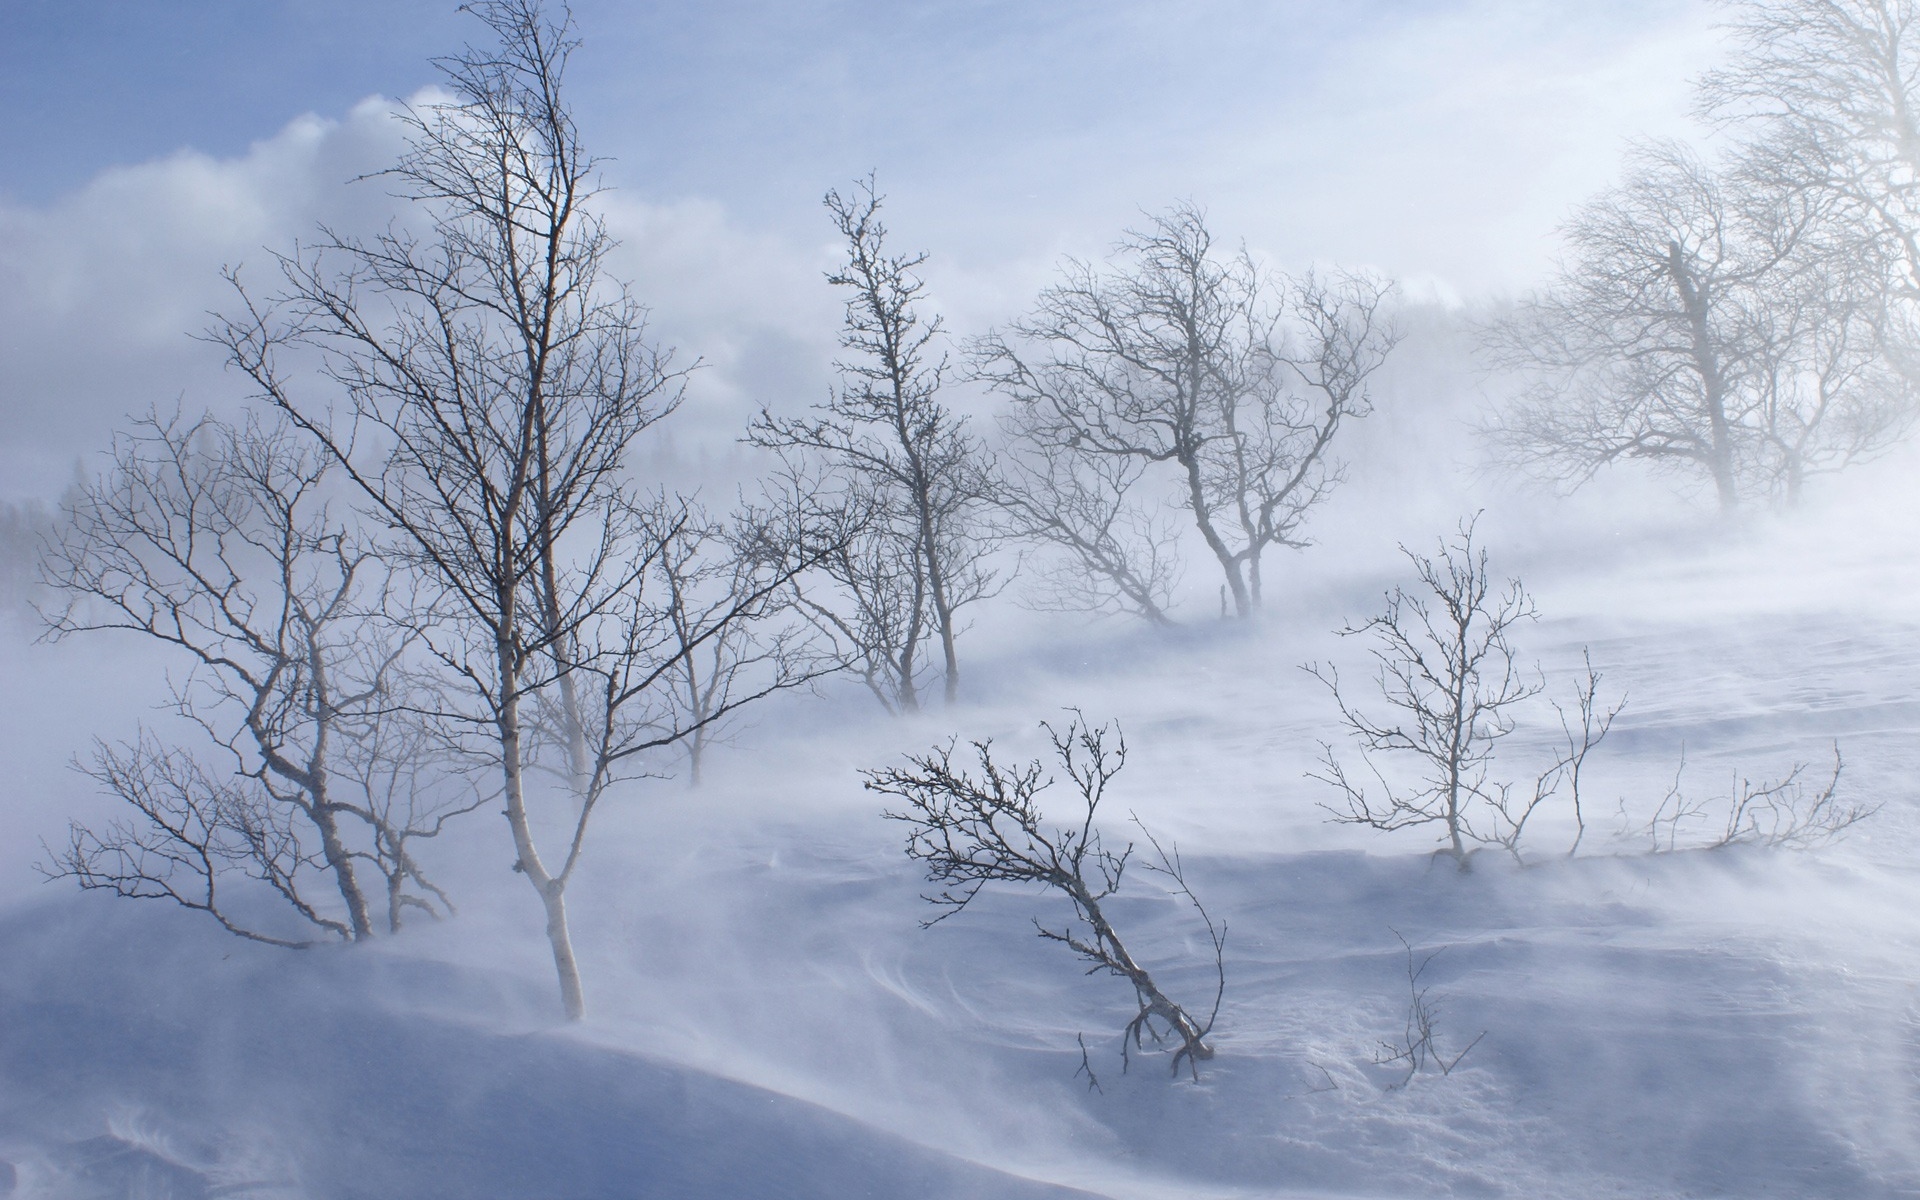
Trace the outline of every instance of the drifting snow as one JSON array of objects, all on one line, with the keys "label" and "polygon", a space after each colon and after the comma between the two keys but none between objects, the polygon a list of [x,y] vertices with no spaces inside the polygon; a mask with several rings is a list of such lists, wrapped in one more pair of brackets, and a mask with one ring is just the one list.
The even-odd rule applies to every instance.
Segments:
[{"label": "drifting snow", "polygon": [[[1510,526],[1505,568],[1523,572],[1548,617],[1521,642],[1561,687],[1584,645],[1630,707],[1593,761],[1589,839],[1569,862],[1565,814],[1540,825],[1529,869],[1483,854],[1461,875],[1418,832],[1384,837],[1324,823],[1322,787],[1302,777],[1334,727],[1324,692],[1297,664],[1355,652],[1325,633],[1399,578],[1389,545],[1310,568],[1261,628],[1158,635],[1112,623],[1064,637],[1056,619],[1000,629],[971,665],[983,695],[953,712],[890,722],[848,688],[769,709],[713,760],[706,788],[652,780],[607,815],[573,895],[593,1017],[580,1028],[557,1027],[535,905],[510,872],[503,831],[478,818],[439,851],[464,914],[368,948],[294,955],[224,939],[188,913],[9,885],[0,948],[0,1192],[23,1197],[758,1197],[1289,1196],[1913,1196],[1920,1182],[1920,874],[1916,869],[1920,641],[1914,537],[1892,522],[1843,539],[1817,523],[1771,527],[1712,550],[1691,537],[1601,545],[1578,557]],[[1180,845],[1194,889],[1228,925],[1226,1001],[1199,1084],[1169,1080],[1164,1057],[1117,1054],[1130,997],[1033,935],[1031,918],[1058,918],[1054,897],[1002,889],[927,932],[919,881],[856,773],[953,736],[996,738],[997,753],[1039,755],[1035,722],[1069,704],[1122,722],[1133,754],[1108,801],[1108,838],[1125,841],[1129,810]],[[1652,856],[1618,829],[1646,819],[1686,747],[1689,787],[1702,796],[1824,756],[1835,739],[1847,755],[1846,792],[1883,810],[1841,845],[1804,855],[1745,849]],[[51,765],[82,742],[87,703],[111,667],[18,646],[8,652],[21,701],[18,778],[41,794],[72,790]],[[1137,877],[1113,912],[1135,950],[1174,996],[1211,994],[1204,936],[1183,904]],[[1405,1028],[1410,1000],[1403,936],[1423,959],[1441,1054],[1468,1052],[1449,1076],[1374,1063]],[[61,829],[66,802],[10,807],[17,846]],[[1531,727],[1511,741],[1518,776],[1556,731]],[[1083,1037],[1100,1091],[1079,1073]]]}]

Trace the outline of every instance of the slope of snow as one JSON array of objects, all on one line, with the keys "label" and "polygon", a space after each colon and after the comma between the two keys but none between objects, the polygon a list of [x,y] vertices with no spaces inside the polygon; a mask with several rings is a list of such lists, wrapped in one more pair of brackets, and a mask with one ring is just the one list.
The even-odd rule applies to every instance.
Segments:
[{"label": "slope of snow", "polygon": [[[1069,1197],[1073,1193],[976,1166],[787,1096],[545,1030],[501,1027],[499,984],[394,956],[358,960],[335,952],[289,957],[211,937],[158,910],[130,912],[59,903],[34,907],[0,924],[0,944],[9,967],[0,998],[0,1152],[14,1169],[16,1196],[447,1198],[756,1196],[773,1197],[919,1196],[957,1199]],[[408,998],[430,993],[437,1013],[422,1013]]]},{"label": "slope of snow", "polygon": [[[556,1028],[536,907],[487,818],[438,849],[463,915],[363,950],[291,955],[226,940],[182,912],[8,885],[0,951],[0,1148],[19,1196],[883,1197],[1101,1195],[1118,1198],[1351,1196],[1890,1197],[1920,1195],[1920,810],[1912,780],[1920,776],[1920,549],[1892,514],[1856,527],[1791,521],[1708,547],[1681,535],[1573,553],[1513,535],[1546,618],[1521,638],[1561,690],[1584,646],[1629,707],[1595,759],[1582,857],[1565,859],[1572,824],[1563,811],[1540,824],[1526,870],[1486,854],[1462,875],[1419,832],[1387,836],[1325,823],[1325,787],[1302,777],[1337,728],[1303,661],[1357,662],[1356,647],[1327,633],[1399,579],[1390,543],[1305,566],[1263,627],[1177,632],[1012,621],[971,659],[976,701],[909,721],[882,720],[851,688],[772,706],[716,756],[703,790],[651,780],[606,814],[572,898],[593,1016],[579,1029]],[[1107,835],[1125,841],[1130,812],[1181,846],[1192,886],[1229,928],[1226,999],[1200,1082],[1169,1080],[1165,1056],[1118,1057],[1127,992],[1033,936],[1032,919],[1059,919],[1054,897],[1002,889],[929,931],[918,876],[856,773],[959,735],[1017,759],[1041,753],[1035,723],[1070,705],[1121,722],[1133,753],[1108,802]],[[1631,834],[1670,784],[1684,748],[1687,788],[1702,797],[1824,757],[1836,740],[1846,756],[1845,794],[1882,807],[1843,843],[1805,855],[1746,849],[1651,856]],[[1169,992],[1204,1007],[1212,979],[1193,914],[1146,878],[1131,878],[1114,915]],[[55,729],[104,670],[15,649],[10,660],[55,715],[20,712],[19,777],[47,789],[86,732]],[[1373,1061],[1404,1029],[1411,1001],[1403,936],[1422,961],[1443,1054],[1469,1049],[1452,1074],[1405,1074]],[[15,849],[59,830],[66,802],[8,807]],[[1511,741],[1516,777],[1546,754],[1553,730],[1530,726]],[[1079,1073],[1083,1038],[1100,1090]]]}]

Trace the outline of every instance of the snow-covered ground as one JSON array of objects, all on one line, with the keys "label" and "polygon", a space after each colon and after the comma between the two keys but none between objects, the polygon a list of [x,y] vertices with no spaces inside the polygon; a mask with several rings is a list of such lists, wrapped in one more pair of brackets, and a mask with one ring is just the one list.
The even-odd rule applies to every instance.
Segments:
[{"label": "snow-covered ground", "polygon": [[[716,755],[702,790],[655,781],[606,814],[572,898],[592,1014],[581,1027],[558,1025],[534,898],[511,872],[504,830],[478,815],[438,855],[463,914],[368,947],[294,954],[231,940],[188,913],[34,884],[28,866],[86,793],[59,763],[113,723],[93,710],[153,672],[139,654],[6,642],[10,788],[0,963],[0,1193],[22,1197],[531,1198],[1507,1196],[1920,1196],[1920,796],[1920,534],[1864,482],[1845,506],[1725,532],[1704,519],[1610,539],[1489,512],[1495,567],[1524,574],[1545,616],[1519,639],[1563,690],[1584,646],[1628,707],[1594,759],[1582,856],[1567,861],[1564,812],[1540,824],[1527,869],[1483,853],[1465,875],[1433,856],[1424,833],[1384,835],[1326,823],[1327,788],[1303,776],[1336,729],[1325,692],[1298,664],[1358,658],[1329,631],[1399,579],[1390,537],[1307,552],[1258,629],[1149,630],[1051,617],[1007,618],[975,639],[967,704],[905,722],[885,718],[850,685],[771,706]],[[1166,1057],[1118,1057],[1128,991],[1033,936],[1032,917],[1059,917],[1058,898],[1003,888],[928,931],[920,877],[857,774],[959,735],[1018,758],[1040,754],[1037,722],[1071,705],[1123,726],[1132,754],[1108,801],[1107,836],[1125,840],[1129,812],[1181,846],[1192,887],[1228,927],[1226,998],[1199,1082],[1169,1079]],[[1882,809],[1838,844],[1811,853],[1745,849],[1653,855],[1615,830],[1652,814],[1685,748],[1688,788],[1702,797],[1827,756],[1837,740],[1847,760],[1842,794]],[[1212,989],[1203,933],[1177,899],[1134,877],[1114,913],[1169,992],[1203,1002]],[[1410,999],[1404,937],[1421,960],[1442,1054],[1473,1047],[1450,1074],[1405,1075],[1373,1061],[1404,1030]],[[1544,727],[1513,738],[1514,774],[1547,751]],[[1079,1073],[1083,1036],[1100,1091]]]}]

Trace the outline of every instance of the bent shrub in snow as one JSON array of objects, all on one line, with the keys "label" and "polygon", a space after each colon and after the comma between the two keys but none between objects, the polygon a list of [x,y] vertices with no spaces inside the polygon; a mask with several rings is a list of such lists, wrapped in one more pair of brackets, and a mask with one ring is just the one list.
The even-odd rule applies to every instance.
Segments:
[{"label": "bent shrub in snow", "polygon": [[1449,1076],[1486,1035],[1484,1030],[1449,1058],[1441,1049],[1438,1042],[1440,1007],[1430,996],[1431,986],[1422,983],[1426,970],[1448,947],[1444,946],[1427,953],[1416,962],[1416,951],[1404,936],[1393,930],[1406,955],[1406,973],[1409,1001],[1404,1029],[1395,1041],[1382,1040],[1372,1060],[1375,1066],[1405,1068],[1406,1075],[1386,1088],[1391,1091],[1407,1087],[1422,1071],[1435,1070],[1444,1077]]},{"label": "bent shrub in snow", "polygon": [[1797,762],[1781,779],[1757,782],[1736,773],[1726,796],[1702,800],[1684,795],[1680,782],[1687,766],[1684,752],[1672,784],[1649,820],[1640,825],[1628,821],[1622,837],[1647,839],[1649,853],[1660,854],[1689,849],[1720,849],[1747,844],[1769,849],[1812,849],[1839,839],[1853,826],[1877,813],[1878,806],[1836,798],[1844,764],[1838,744],[1834,743],[1832,771],[1823,785],[1812,782],[1807,774],[1812,764]]},{"label": "bent shrub in snow", "polygon": [[1077,825],[1045,827],[1037,797],[1056,782],[1039,760],[1012,769],[993,760],[990,742],[973,742],[979,777],[952,763],[954,744],[909,758],[909,767],[865,772],[867,789],[904,801],[905,809],[882,814],[910,825],[906,853],[926,866],[928,880],[942,889],[925,897],[941,911],[922,925],[930,926],[964,909],[989,881],[1033,883],[1063,894],[1073,906],[1073,919],[1055,928],[1034,920],[1039,937],[1064,945],[1089,964],[1089,974],[1104,971],[1124,978],[1133,986],[1138,1009],[1123,1029],[1122,1058],[1148,1041],[1173,1047],[1172,1071],[1186,1064],[1197,1080],[1197,1063],[1215,1053],[1207,1041],[1224,993],[1224,924],[1216,925],[1187,884],[1177,850],[1168,851],[1141,826],[1158,860],[1141,865],[1170,879],[1172,889],[1191,903],[1205,925],[1213,951],[1217,985],[1212,1007],[1203,1021],[1167,996],[1126,946],[1102,905],[1119,890],[1134,848],[1131,843],[1117,852],[1107,849],[1093,823],[1108,783],[1125,765],[1126,747],[1117,725],[1091,729],[1076,717],[1063,731],[1043,722],[1060,764],[1080,797],[1082,809]]}]

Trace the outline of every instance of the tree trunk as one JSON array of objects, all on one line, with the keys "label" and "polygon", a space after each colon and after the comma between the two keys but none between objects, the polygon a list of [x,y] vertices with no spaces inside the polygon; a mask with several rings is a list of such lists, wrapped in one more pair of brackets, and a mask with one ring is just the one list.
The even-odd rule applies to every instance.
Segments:
[{"label": "tree trunk", "polygon": [[570,636],[561,631],[555,563],[551,544],[548,540],[541,545],[542,603],[551,653],[557,668],[572,784],[577,792],[584,787],[588,771],[588,756],[584,720],[575,680],[569,667],[574,660]]},{"label": "tree trunk", "polygon": [[[536,542],[539,556],[541,591],[541,610],[560,689],[572,783],[577,795],[586,785],[588,755],[583,714],[571,668],[575,660],[571,635],[562,629],[558,587],[551,474],[552,461],[548,441],[548,425],[542,385],[545,351],[531,355],[534,383],[528,403],[535,437],[536,485]],[[557,239],[549,242],[550,250],[558,246]]]},{"label": "tree trunk", "polygon": [[517,691],[518,675],[513,648],[503,639],[497,644],[502,693],[498,716],[506,810],[517,856],[515,868],[526,876],[540,897],[546,913],[546,932],[552,952],[566,1021],[579,1021],[584,1015],[584,994],[572,946],[564,899],[565,880],[552,876],[545,867],[535,847],[525,800],[521,747],[522,734]]},{"label": "tree trunk", "polygon": [[[1127,1029],[1139,1045],[1139,1033],[1149,1015],[1162,1019],[1181,1040],[1185,1052],[1197,1060],[1210,1060],[1214,1055],[1213,1049],[1204,1043],[1205,1034],[1193,1017],[1161,991],[1149,973],[1134,960],[1089,889],[1075,880],[1067,889],[1085,913],[1095,935],[1094,947],[1105,947],[1109,963],[1135,987],[1140,1012]],[[1176,1056],[1175,1071],[1180,1066]]]},{"label": "tree trunk", "polygon": [[355,875],[351,858],[339,836],[337,822],[322,793],[315,795],[311,816],[321,835],[324,859],[333,873],[349,915],[354,941],[362,941],[374,936],[368,903]]},{"label": "tree trunk", "polygon": [[959,677],[953,615],[947,596],[944,572],[936,546],[929,499],[924,495],[919,500],[921,511],[921,534],[926,554],[928,582],[943,651],[944,702],[950,706],[956,701]]},{"label": "tree trunk", "polygon": [[918,712],[920,707],[914,675],[918,641],[924,625],[925,579],[923,564],[915,563],[914,592],[908,626],[900,648],[896,664],[897,676],[896,698],[902,712]]},{"label": "tree trunk", "polygon": [[1179,460],[1187,475],[1189,496],[1198,529],[1221,565],[1225,576],[1225,584],[1232,596],[1237,617],[1244,619],[1252,614],[1253,604],[1237,560],[1215,530],[1206,502],[1197,453],[1182,453]]},{"label": "tree trunk", "polygon": [[1731,429],[1726,414],[1727,386],[1720,366],[1709,323],[1709,299],[1703,292],[1688,266],[1682,248],[1676,240],[1669,243],[1668,267],[1682,300],[1689,327],[1692,356],[1701,379],[1710,432],[1708,463],[1722,509],[1729,512],[1738,507]]},{"label": "tree trunk", "polygon": [[582,984],[571,941],[564,895],[564,882],[551,879],[541,892],[547,918],[546,929],[555,964],[565,1018],[569,1023],[583,1020],[585,1010]]},{"label": "tree trunk", "polygon": [[949,707],[956,701],[959,675],[953,614],[946,588],[947,582],[935,528],[932,491],[925,464],[906,421],[906,385],[896,355],[889,353],[892,378],[895,432],[907,456],[926,579],[943,653],[944,701]]},{"label": "tree trunk", "polygon": [[1449,696],[1451,704],[1447,766],[1448,782],[1446,825],[1450,840],[1450,851],[1461,871],[1468,870],[1468,859],[1461,828],[1462,765],[1473,735],[1472,720],[1468,713],[1469,664],[1472,660],[1470,648],[1470,627],[1473,615],[1470,610],[1465,619],[1455,616],[1456,638],[1452,652],[1456,666],[1453,672],[1453,689]]},{"label": "tree trunk", "polygon": [[247,723],[265,758],[265,768],[298,785],[309,796],[306,812],[321,835],[323,858],[334,877],[349,917],[353,940],[360,941],[374,936],[370,910],[353,868],[352,856],[341,839],[334,809],[328,800],[328,769],[332,710],[329,672],[316,625],[302,612],[305,629],[305,656],[316,713],[315,740],[304,769],[298,768],[270,746],[273,739],[258,720],[258,706]]},{"label": "tree trunk", "polygon": [[397,869],[387,876],[387,900],[389,933],[400,934],[402,927],[401,911],[403,906],[404,875],[401,870]]}]

